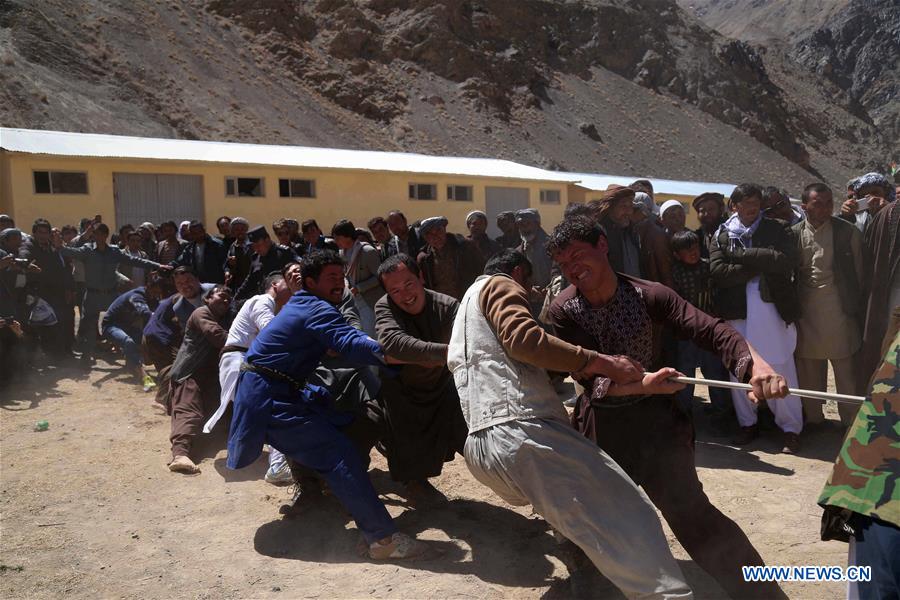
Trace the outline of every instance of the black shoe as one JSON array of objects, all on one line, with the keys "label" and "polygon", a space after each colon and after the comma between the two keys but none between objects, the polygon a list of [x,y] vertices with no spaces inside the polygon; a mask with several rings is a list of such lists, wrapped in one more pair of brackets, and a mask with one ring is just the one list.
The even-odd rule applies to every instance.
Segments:
[{"label": "black shoe", "polygon": [[422,480],[414,480],[406,483],[406,498],[409,504],[414,507],[421,508],[440,505],[448,502],[447,497],[437,489],[426,479]]},{"label": "black shoe", "polygon": [[782,452],[788,454],[797,454],[801,447],[800,439],[798,433],[784,432],[783,436],[784,444]]},{"label": "black shoe", "polygon": [[289,503],[282,505],[279,509],[279,513],[287,517],[292,517],[300,515],[322,499],[322,491],[318,480],[313,478],[305,478],[295,484],[292,491],[292,497]]},{"label": "black shoe", "polygon": [[759,433],[757,424],[752,426],[742,427],[739,434],[732,439],[733,444],[740,446],[744,446],[749,444],[757,438]]}]

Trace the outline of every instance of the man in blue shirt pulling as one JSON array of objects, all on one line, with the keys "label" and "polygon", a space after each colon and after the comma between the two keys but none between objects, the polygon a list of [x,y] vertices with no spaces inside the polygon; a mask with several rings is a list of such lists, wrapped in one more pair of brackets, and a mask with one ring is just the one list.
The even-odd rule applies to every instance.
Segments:
[{"label": "man in blue shirt pulling", "polygon": [[257,459],[265,442],[303,465],[315,470],[325,479],[334,495],[352,515],[368,546],[368,557],[378,560],[420,557],[428,551],[425,544],[399,532],[373,487],[357,450],[341,429],[352,421],[353,415],[336,410],[327,390],[306,381],[329,351],[337,353],[352,364],[380,366],[386,363],[382,348],[376,341],[348,324],[335,306],[344,294],[345,283],[342,259],[333,251],[312,251],[304,260],[301,272],[303,288],[294,295],[250,346],[236,394],[228,447],[228,467],[234,469],[248,466]]}]

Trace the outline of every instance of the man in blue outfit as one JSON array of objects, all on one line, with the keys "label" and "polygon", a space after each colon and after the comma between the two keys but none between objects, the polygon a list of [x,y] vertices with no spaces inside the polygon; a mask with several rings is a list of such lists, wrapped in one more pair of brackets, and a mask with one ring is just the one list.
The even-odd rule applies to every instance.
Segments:
[{"label": "man in blue outfit", "polygon": [[301,271],[303,288],[293,296],[250,346],[236,394],[228,447],[228,467],[234,469],[248,466],[257,459],[265,442],[303,465],[317,471],[326,481],[334,495],[352,515],[368,546],[368,556],[373,559],[411,558],[425,554],[427,546],[399,532],[373,487],[357,450],[341,430],[352,421],[353,416],[336,410],[328,391],[306,381],[330,349],[354,364],[380,366],[386,362],[381,347],[376,341],[348,324],[334,305],[341,301],[345,287],[342,259],[332,251],[312,251],[304,260]]},{"label": "man in blue outfit", "polygon": [[143,369],[140,346],[144,329],[160,299],[170,294],[172,287],[171,278],[162,278],[152,273],[146,287],[138,287],[119,296],[108,308],[101,322],[101,329],[104,336],[114,342],[122,351],[126,360],[126,368],[144,388],[147,392],[156,385],[152,378]]},{"label": "man in blue outfit", "polygon": [[[107,309],[116,298],[120,277],[117,271],[118,265],[128,265],[151,270],[169,270],[170,267],[138,257],[129,256],[117,247],[108,245],[109,228],[105,223],[95,221],[88,224],[84,234],[73,240],[73,244],[80,244],[76,247],[62,246],[57,248],[64,258],[70,258],[84,263],[86,288],[82,305],[82,319],[86,324],[86,341],[81,359],[84,366],[92,364],[97,341],[99,314]],[[93,244],[84,244],[89,235],[93,238]]]}]

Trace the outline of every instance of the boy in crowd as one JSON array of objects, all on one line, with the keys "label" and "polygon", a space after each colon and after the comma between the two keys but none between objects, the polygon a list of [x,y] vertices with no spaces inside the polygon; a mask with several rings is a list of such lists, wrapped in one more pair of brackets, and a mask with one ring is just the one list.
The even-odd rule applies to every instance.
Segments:
[{"label": "boy in crowd", "polygon": [[[672,271],[675,291],[694,307],[710,315],[714,315],[712,298],[713,289],[708,260],[702,258],[701,239],[694,231],[683,230],[673,234],[670,245],[674,258]],[[730,377],[720,358],[711,352],[701,349],[691,340],[679,340],[677,352],[677,370],[691,377],[699,367],[705,379],[726,380]],[[709,388],[711,406],[710,411],[719,429],[725,429],[733,419],[734,411],[730,391],[722,388]],[[694,393],[694,385],[689,385],[677,394],[678,401],[689,411]]]}]

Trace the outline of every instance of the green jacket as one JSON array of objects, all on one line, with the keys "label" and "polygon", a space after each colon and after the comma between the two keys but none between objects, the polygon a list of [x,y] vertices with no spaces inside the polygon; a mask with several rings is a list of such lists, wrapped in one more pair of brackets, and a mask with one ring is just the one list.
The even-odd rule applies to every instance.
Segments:
[{"label": "green jacket", "polygon": [[884,360],[873,378],[869,396],[860,408],[855,421],[848,431],[832,472],[817,502],[827,510],[823,518],[822,539],[845,539],[853,526],[847,522],[854,512],[900,526],[900,331],[889,345]]}]

